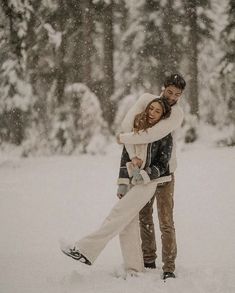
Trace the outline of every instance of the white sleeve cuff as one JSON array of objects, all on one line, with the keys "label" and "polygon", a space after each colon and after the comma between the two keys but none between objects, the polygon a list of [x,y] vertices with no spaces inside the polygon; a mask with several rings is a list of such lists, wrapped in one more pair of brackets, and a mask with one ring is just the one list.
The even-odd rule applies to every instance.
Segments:
[{"label": "white sleeve cuff", "polygon": [[129,178],[118,178],[117,183],[118,185],[121,184],[129,185],[130,183],[130,182]]}]

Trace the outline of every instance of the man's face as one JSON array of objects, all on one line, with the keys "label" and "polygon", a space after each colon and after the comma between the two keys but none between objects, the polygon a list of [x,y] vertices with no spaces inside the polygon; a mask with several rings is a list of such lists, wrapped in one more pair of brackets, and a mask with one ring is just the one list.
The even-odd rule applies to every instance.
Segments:
[{"label": "man's face", "polygon": [[177,103],[177,102],[180,98],[182,94],[182,90],[180,89],[179,89],[173,85],[170,85],[165,88],[163,92],[163,96],[166,97],[167,100],[171,106]]}]

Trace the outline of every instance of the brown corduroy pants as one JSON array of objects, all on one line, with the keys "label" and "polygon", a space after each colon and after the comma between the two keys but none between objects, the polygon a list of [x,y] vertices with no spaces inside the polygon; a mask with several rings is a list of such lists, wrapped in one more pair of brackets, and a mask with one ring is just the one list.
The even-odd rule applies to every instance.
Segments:
[{"label": "brown corduroy pants", "polygon": [[174,200],[173,196],[174,194],[174,179],[173,175],[172,181],[164,183],[158,185],[155,193],[152,198],[139,213],[140,225],[140,230],[142,242],[142,250],[145,263],[152,262],[157,258],[156,250],[157,251],[156,243],[154,226],[152,214],[153,214],[153,207],[154,199],[156,198],[159,223],[161,233],[162,247],[162,256],[163,268],[162,266],[164,272],[174,272],[175,268],[175,261],[177,254],[177,249],[175,231],[173,216]]}]

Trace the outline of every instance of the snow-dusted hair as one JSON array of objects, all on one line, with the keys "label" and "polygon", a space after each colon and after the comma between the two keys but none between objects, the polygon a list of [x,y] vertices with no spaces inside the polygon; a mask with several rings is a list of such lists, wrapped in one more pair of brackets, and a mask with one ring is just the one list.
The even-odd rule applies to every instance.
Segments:
[{"label": "snow-dusted hair", "polygon": [[172,85],[179,89],[183,91],[185,89],[186,85],[186,83],[183,77],[179,74],[171,74],[170,76],[166,77],[165,81],[164,82],[164,86],[165,88],[171,85]]}]

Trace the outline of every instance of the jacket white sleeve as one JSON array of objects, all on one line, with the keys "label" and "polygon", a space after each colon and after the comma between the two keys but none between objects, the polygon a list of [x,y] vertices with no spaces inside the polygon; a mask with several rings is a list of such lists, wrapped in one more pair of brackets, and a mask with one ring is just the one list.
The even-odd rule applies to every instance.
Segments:
[{"label": "jacket white sleeve", "polygon": [[141,131],[137,134],[133,132],[125,133],[120,134],[120,141],[125,144],[141,144],[150,143],[161,139],[170,133],[175,130],[182,124],[184,115],[182,110],[179,105],[175,104],[177,105],[172,106],[172,109],[171,114],[169,118],[160,120],[157,124],[150,128],[145,131]]},{"label": "jacket white sleeve", "polygon": [[[121,128],[122,132],[126,133],[130,133],[132,131],[134,122],[135,115],[141,112],[145,109],[149,102],[158,97],[148,93],[146,93],[142,95],[127,113],[121,124]],[[135,148],[134,147],[133,143],[129,144],[130,143],[125,143],[125,146],[130,158],[131,159],[136,156]]]}]

